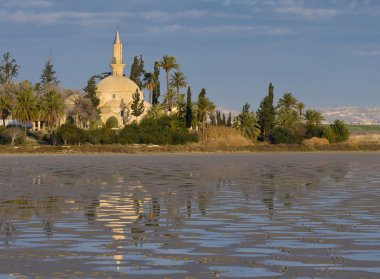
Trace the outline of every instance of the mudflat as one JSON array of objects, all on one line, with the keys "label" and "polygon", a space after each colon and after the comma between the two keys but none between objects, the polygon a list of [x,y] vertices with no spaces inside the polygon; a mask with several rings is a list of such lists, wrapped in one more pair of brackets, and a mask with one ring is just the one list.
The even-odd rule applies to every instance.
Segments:
[{"label": "mudflat", "polygon": [[342,153],[288,153],[177,155],[16,155],[0,156],[0,278],[30,277],[59,278],[85,277],[90,278],[270,278],[379,278],[380,240],[380,153]]}]

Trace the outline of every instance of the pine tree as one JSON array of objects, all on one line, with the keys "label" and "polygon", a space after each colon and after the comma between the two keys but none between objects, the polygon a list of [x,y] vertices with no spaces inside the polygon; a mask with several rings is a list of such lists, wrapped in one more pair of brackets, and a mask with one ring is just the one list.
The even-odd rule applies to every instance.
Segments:
[{"label": "pine tree", "polygon": [[227,121],[227,127],[231,127],[232,125],[232,116],[230,111],[229,114]]},{"label": "pine tree", "polygon": [[185,119],[186,123],[186,127],[189,128],[192,126],[193,114],[192,110],[191,89],[189,85],[187,92],[187,96],[186,111]]},{"label": "pine tree", "polygon": [[98,108],[100,101],[96,94],[97,88],[96,84],[96,80],[97,76],[93,75],[95,76],[90,77],[85,88],[83,88],[84,92],[86,93],[85,96],[86,97],[90,99],[92,103],[94,108]]},{"label": "pine tree", "polygon": [[136,83],[140,89],[143,87],[142,78],[145,72],[144,69],[144,62],[141,54],[140,57],[136,56],[134,57],[134,61],[131,67],[130,79]]},{"label": "pine tree", "polygon": [[158,100],[160,96],[160,85],[159,76],[160,72],[159,67],[159,62],[156,61],[154,65],[153,82],[153,91],[152,100],[152,104],[155,105],[159,104],[159,102]]},{"label": "pine tree", "polygon": [[275,114],[276,116],[275,109],[273,104],[274,94],[274,88],[271,82],[269,86],[268,96],[267,96],[263,99],[257,112],[258,122],[261,131],[260,136],[262,140],[264,140],[269,141],[269,137],[271,132],[274,127],[275,119]]},{"label": "pine tree", "polygon": [[51,85],[55,86],[59,84],[59,82],[56,75],[56,71],[53,68],[53,66],[52,59],[49,57],[48,61],[47,61],[41,74],[40,80],[43,87],[44,86]]},{"label": "pine tree", "polygon": [[136,117],[140,116],[144,111],[145,110],[144,105],[144,101],[140,99],[140,94],[138,90],[136,88],[136,92],[133,95],[133,100],[131,105],[132,115]]}]

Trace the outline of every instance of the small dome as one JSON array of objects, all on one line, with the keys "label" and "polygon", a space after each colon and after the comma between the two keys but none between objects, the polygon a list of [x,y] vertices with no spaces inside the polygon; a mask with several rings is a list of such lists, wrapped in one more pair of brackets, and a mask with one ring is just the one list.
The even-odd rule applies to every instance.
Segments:
[{"label": "small dome", "polygon": [[100,81],[97,85],[97,91],[100,92],[116,92],[114,93],[123,92],[133,93],[137,91],[136,90],[140,91],[140,90],[136,83],[129,79],[125,77],[121,76],[112,75]]}]

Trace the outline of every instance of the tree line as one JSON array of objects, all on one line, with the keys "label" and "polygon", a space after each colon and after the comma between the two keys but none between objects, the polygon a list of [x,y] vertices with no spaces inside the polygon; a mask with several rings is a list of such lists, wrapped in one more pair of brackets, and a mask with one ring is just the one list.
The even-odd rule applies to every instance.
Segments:
[{"label": "tree line", "polygon": [[242,111],[234,120],[233,127],[242,133],[241,134],[255,142],[256,140],[269,142],[275,144],[295,144],[300,143],[305,139],[309,139],[315,137],[328,139],[330,143],[344,141],[348,139],[349,133],[348,129],[344,122],[340,120],[335,120],[330,126],[322,125],[324,118],[321,112],[314,109],[309,109],[305,110],[305,104],[297,100],[292,93],[284,93],[275,107],[274,100],[274,86],[270,82],[268,93],[262,100],[256,113],[250,110],[250,106],[247,102],[243,107]]},{"label": "tree line", "polygon": [[[68,142],[112,143],[119,142],[132,143],[131,138],[135,139],[137,143],[183,143],[187,140],[174,140],[171,136],[178,137],[177,132],[189,141],[194,141],[193,135],[198,136],[201,140],[205,140],[205,132],[208,126],[225,126],[235,129],[253,142],[264,141],[276,144],[283,143],[300,143],[303,139],[315,137],[327,138],[331,142],[338,142],[348,139],[348,129],[342,121],[337,120],[330,126],[322,125],[323,117],[321,113],[312,109],[305,110],[305,104],[300,102],[290,93],[284,93],[275,107],[274,100],[274,86],[270,84],[267,96],[263,98],[257,111],[251,111],[248,102],[243,107],[241,112],[234,119],[230,112],[228,116],[217,110],[215,105],[207,96],[204,87],[199,93],[194,102],[191,88],[184,73],[180,71],[180,66],[174,56],[164,55],[161,60],[154,62],[152,72],[145,71],[142,55],[134,57],[134,61],[131,66],[130,77],[139,87],[148,91],[148,101],[152,104],[150,108],[146,110],[138,92],[133,95],[133,100],[130,106],[133,115],[137,117],[145,113],[143,120],[140,124],[125,122],[126,126],[123,130],[110,132],[114,127],[114,123],[101,123],[100,116],[99,100],[96,94],[98,81],[109,76],[109,72],[91,76],[82,92],[61,88],[50,57],[42,70],[39,82],[32,84],[27,81],[19,83],[13,83],[13,79],[17,77],[20,67],[7,51],[3,56],[0,66],[0,111],[3,122],[3,127],[0,132],[3,136],[0,142],[10,141],[14,143],[18,137],[25,138],[28,127],[35,121],[41,121],[45,123],[48,135],[44,135],[52,144],[66,143],[62,135],[75,135],[79,138]],[[152,123],[156,124],[166,139],[157,141],[147,140],[148,127],[153,128]],[[19,128],[9,127],[5,131],[5,122],[10,116],[23,126],[25,132],[22,137]],[[165,72],[166,93],[160,102],[161,93],[160,76],[161,69]],[[119,104],[122,115],[126,110],[127,104]],[[181,93],[182,88],[187,88],[187,94]],[[113,140],[103,140],[113,134]],[[128,138],[126,130],[134,136]],[[95,137],[102,140],[90,140]],[[85,133],[83,129],[90,130]],[[67,119],[62,118],[67,115]]]}]

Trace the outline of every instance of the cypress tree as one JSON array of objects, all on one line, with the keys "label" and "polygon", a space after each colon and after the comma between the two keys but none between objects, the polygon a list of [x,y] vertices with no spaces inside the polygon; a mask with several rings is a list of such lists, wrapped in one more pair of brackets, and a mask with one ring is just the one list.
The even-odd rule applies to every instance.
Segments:
[{"label": "cypress tree", "polygon": [[157,60],[154,65],[153,82],[153,89],[152,100],[152,104],[155,105],[159,104],[159,102],[158,100],[160,96],[160,85],[159,76],[160,72],[159,67],[159,63]]},{"label": "cypress tree", "polygon": [[85,96],[86,97],[90,99],[92,103],[94,108],[98,108],[100,101],[98,97],[96,95],[97,88],[96,84],[96,80],[97,76],[93,75],[95,76],[90,77],[90,78],[87,82],[87,84],[85,88],[83,88],[84,92],[86,93]]},{"label": "cypress tree", "polygon": [[206,91],[203,87],[199,95],[199,98],[207,96],[206,95]]},{"label": "cypress tree", "polygon": [[275,109],[273,104],[274,94],[274,88],[271,82],[269,86],[268,96],[267,96],[263,99],[257,112],[258,122],[260,126],[260,130],[261,130],[260,136],[262,140],[269,141],[269,139],[271,132],[274,127],[275,121]]},{"label": "cypress tree", "polygon": [[192,126],[193,115],[192,108],[191,93],[191,89],[189,85],[187,92],[187,96],[186,111],[185,119],[186,123],[186,127],[189,128]]},{"label": "cypress tree", "polygon": [[226,126],[226,117],[224,113],[223,114],[222,122],[223,126]]},{"label": "cypress tree", "polygon": [[131,67],[130,79],[136,83],[139,87],[141,89],[143,85],[142,80],[141,81],[143,74],[144,76],[144,62],[141,54],[140,57],[136,56],[134,57],[134,61]]},{"label": "cypress tree", "polygon": [[229,114],[227,121],[227,127],[231,127],[232,125],[232,116],[230,111]]}]

